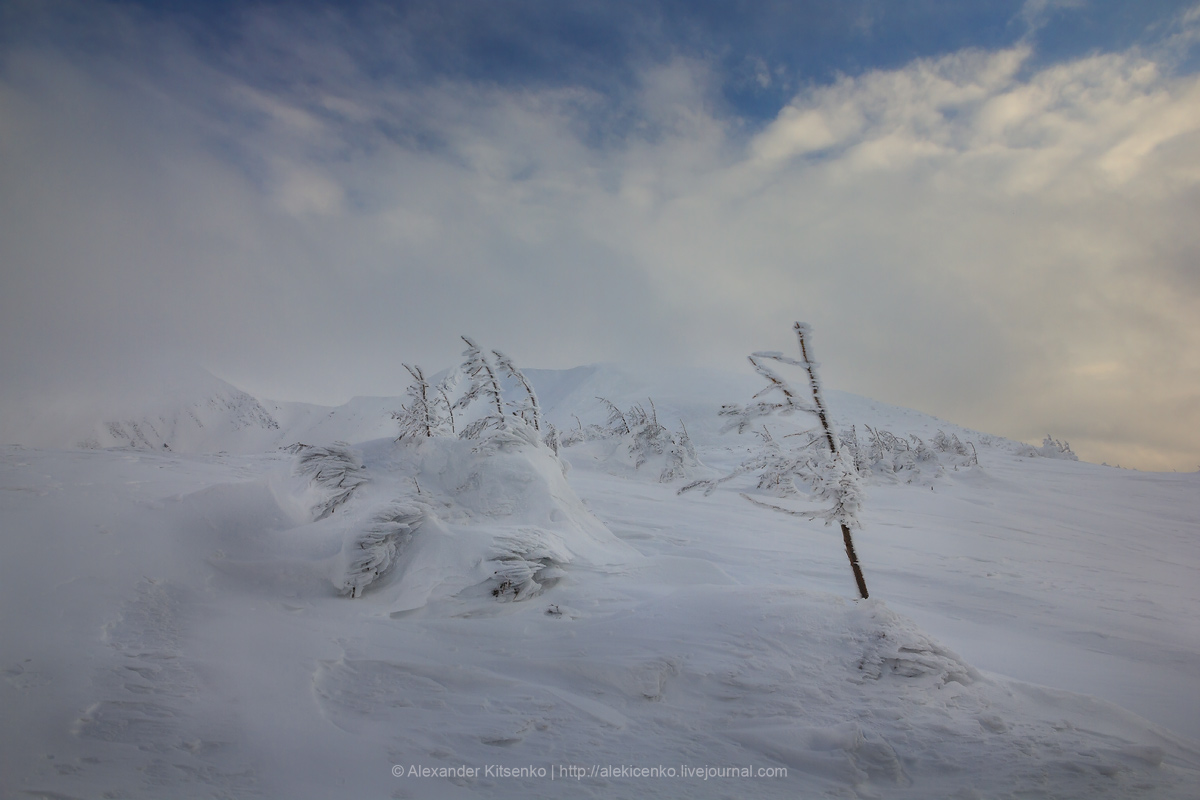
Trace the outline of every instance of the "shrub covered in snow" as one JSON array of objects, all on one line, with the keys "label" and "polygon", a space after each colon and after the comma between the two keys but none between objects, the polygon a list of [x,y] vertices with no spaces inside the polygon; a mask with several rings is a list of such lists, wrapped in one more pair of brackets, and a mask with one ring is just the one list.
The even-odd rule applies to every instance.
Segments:
[{"label": "shrub covered in snow", "polygon": [[1037,451],[1039,456],[1074,461],[1079,461],[1078,457],[1072,450],[1067,442],[1054,439],[1048,434],[1047,434],[1041,446]]},{"label": "shrub covered in snow", "polygon": [[879,427],[863,425],[866,435],[864,443],[859,441],[855,425],[839,436],[841,447],[849,452],[857,470],[863,476],[895,481],[925,484],[943,475],[948,467],[955,470],[978,465],[974,444],[960,440],[957,434],[948,435],[939,429],[928,444],[915,434],[899,435]]},{"label": "shrub covered in snow", "polygon": [[346,503],[360,486],[367,482],[361,455],[345,442],[337,442],[327,446],[299,446],[295,472],[301,475],[309,477],[311,486],[319,490],[322,496],[311,509],[316,520],[324,519],[340,506]]},{"label": "shrub covered in snow", "polygon": [[606,456],[635,470],[640,470],[647,465],[658,473],[657,480],[663,483],[690,477],[700,464],[694,446],[682,421],[678,432],[672,432],[659,422],[653,400],[648,398],[649,410],[638,402],[623,411],[615,404],[603,397],[597,397],[608,412],[605,424],[592,424],[585,427],[576,417],[577,427],[562,436],[562,446],[572,446],[589,441],[603,441],[613,444]]},{"label": "shrub covered in snow", "polygon": [[1044,439],[1041,446],[1037,447],[1027,444],[1021,443],[1016,446],[1015,452],[1020,456],[1027,458],[1041,457],[1073,461],[1079,461],[1078,457],[1072,450],[1067,442],[1054,439],[1048,434]]},{"label": "shrub covered in snow", "polygon": [[426,516],[426,508],[414,503],[393,503],[375,513],[361,530],[345,539],[337,574],[341,580],[335,582],[340,593],[356,597],[362,594],[372,583],[388,575],[396,565],[398,554],[410,541]]},{"label": "shrub covered in snow", "polygon": [[494,538],[488,561],[496,567],[491,580],[491,595],[499,600],[524,600],[537,595],[566,575],[564,567],[573,560],[572,553],[558,537],[548,536],[541,528],[523,528]]}]

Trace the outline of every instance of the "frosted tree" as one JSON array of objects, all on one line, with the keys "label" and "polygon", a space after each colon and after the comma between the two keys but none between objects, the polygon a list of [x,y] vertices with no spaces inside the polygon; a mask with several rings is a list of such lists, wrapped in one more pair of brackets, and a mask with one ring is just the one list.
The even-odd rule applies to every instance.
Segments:
[{"label": "frosted tree", "polygon": [[[469,382],[468,388],[459,399],[448,407],[451,415],[455,409],[464,409],[476,400],[482,400],[486,413],[466,426],[460,434],[461,438],[479,438],[487,429],[506,430],[532,443],[540,443],[548,447],[557,455],[560,445],[558,430],[543,417],[540,404],[532,384],[511,358],[498,350],[491,351],[492,358],[472,339],[462,336],[467,345],[460,370]],[[521,400],[505,402],[500,380],[502,375],[518,390]]]},{"label": "frosted tree", "polygon": [[632,433],[632,428],[625,414],[620,408],[610,401],[602,397],[597,397],[600,402],[605,405],[608,413],[606,424],[610,435],[628,435]]},{"label": "frosted tree", "polygon": [[451,435],[456,435],[456,421],[454,411],[454,403],[451,398],[458,381],[459,375],[457,371],[451,370],[437,385],[435,389],[446,412],[446,419],[449,425]]},{"label": "frosted tree", "polygon": [[496,371],[487,355],[474,340],[466,336],[461,336],[468,348],[463,352],[464,361],[461,367],[461,372],[469,382],[468,388],[452,407],[464,409],[477,399],[482,400],[486,409],[485,415],[466,426],[460,435],[464,438],[477,438],[481,433],[489,428],[504,428],[507,424],[507,419],[504,409],[502,393]]},{"label": "frosted tree", "polygon": [[513,404],[515,414],[533,427],[536,431],[541,432],[544,426],[539,402],[533,387],[524,374],[520,371],[509,357],[500,351],[492,350],[498,370],[512,380],[514,384],[522,390],[524,400]]},{"label": "frosted tree", "polygon": [[410,400],[398,411],[393,413],[393,418],[398,421],[400,430],[399,439],[410,439],[431,438],[442,434],[448,426],[453,433],[453,407],[449,399],[449,377],[437,386],[431,384],[420,367],[402,364],[413,378],[413,383],[406,389]]},{"label": "frosted tree", "polygon": [[[860,526],[858,515],[862,502],[862,487],[851,453],[839,447],[823,400],[816,362],[811,358],[808,341],[811,331],[806,324],[798,322],[793,326],[799,342],[800,358],[796,359],[777,352],[756,352],[748,358],[752,365],[768,384],[754,396],[750,405],[724,405],[718,413],[731,419],[724,430],[748,431],[761,419],[802,413],[817,418],[819,429],[799,444],[788,447],[771,435],[764,425],[760,432],[764,447],[727,476],[712,480],[696,481],[683,487],[680,492],[702,487],[708,494],[720,484],[742,474],[758,473],[760,488],[783,494],[795,494],[797,479],[808,485],[811,497],[823,504],[822,508],[797,510],[756,499],[743,493],[743,497],[755,504],[776,511],[809,519],[823,519],[828,524],[837,523],[841,529],[846,552],[860,596],[865,599],[869,596],[850,530]],[[808,383],[807,392],[797,391],[776,369],[780,364],[802,369]]]}]

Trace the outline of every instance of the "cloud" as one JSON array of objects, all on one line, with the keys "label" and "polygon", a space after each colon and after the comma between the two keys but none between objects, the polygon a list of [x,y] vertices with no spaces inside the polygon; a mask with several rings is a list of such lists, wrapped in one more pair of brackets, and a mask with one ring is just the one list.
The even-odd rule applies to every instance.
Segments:
[{"label": "cloud", "polygon": [[30,376],[100,361],[179,352],[253,392],[332,403],[354,394],[402,392],[401,359],[439,368],[457,361],[459,333],[473,334],[534,367],[631,358],[739,368],[747,351],[786,348],[793,319],[812,321],[826,376],[834,385],[1018,438],[1065,437],[1086,457],[1149,467],[1193,468],[1200,448],[1199,273],[1200,81],[1137,49],[1041,64],[1030,41],[999,49],[968,49],[811,85],[759,126],[731,113],[723,100],[720,61],[684,54],[627,62],[628,80],[617,91],[593,81],[490,81],[452,71],[415,78],[404,50],[384,61],[364,44],[373,35],[339,17],[287,19],[260,9],[246,18],[243,43],[204,48],[170,25],[123,27],[123,47],[100,58],[63,45],[8,46],[0,72],[0,326],[5,374]]},{"label": "cloud", "polygon": [[[851,349],[838,376],[863,391],[1030,440],[1037,424],[1061,430],[1091,456],[1115,461],[1135,446],[1142,464],[1187,466],[1198,442],[1190,435],[1200,386],[1195,258],[1200,239],[1182,227],[1200,211],[1196,167],[1200,153],[1200,85],[1194,77],[1169,78],[1144,56],[1097,56],[1020,75],[1027,49],[996,53],[964,53],[843,81],[802,95],[753,141],[747,171],[769,163],[769,193],[753,202],[792,210],[790,237],[778,230],[776,240],[797,246],[792,268],[777,254],[780,294],[815,298],[817,329]],[[910,366],[922,357],[939,364],[936,382]],[[813,130],[826,133],[814,148]]]}]

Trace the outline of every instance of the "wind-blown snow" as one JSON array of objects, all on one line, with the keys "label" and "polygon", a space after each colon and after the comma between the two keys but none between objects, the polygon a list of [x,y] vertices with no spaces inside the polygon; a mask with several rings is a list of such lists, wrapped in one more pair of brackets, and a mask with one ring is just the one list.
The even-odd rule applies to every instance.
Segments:
[{"label": "wind-blown snow", "polygon": [[[563,449],[561,459],[518,427],[478,441],[393,442],[395,398],[361,399],[336,409],[273,403],[208,383],[197,393],[133,408],[119,420],[175,419],[152,436],[100,442],[117,449],[56,450],[9,446],[0,451],[0,795],[7,797],[557,797],[1193,797],[1200,778],[1200,621],[1197,475],[1138,473],[1034,455],[1032,448],[836,392],[829,395],[838,429],[864,425],[931,440],[939,429],[977,447],[979,466],[871,477],[857,542],[873,599],[859,602],[835,530],[752,506],[733,483],[703,497],[622,462],[603,441]],[[623,407],[652,398],[663,425],[685,421],[708,475],[724,474],[754,444],[748,437],[717,435],[719,404],[747,400],[755,380],[698,373],[650,380],[609,366],[529,373],[547,417],[563,428],[604,421],[599,395]],[[327,456],[344,471],[322,474],[320,460],[276,449],[301,440],[311,450],[350,441]],[[619,770],[662,766],[676,774],[638,777]],[[408,777],[411,766],[445,770],[444,777]]]}]

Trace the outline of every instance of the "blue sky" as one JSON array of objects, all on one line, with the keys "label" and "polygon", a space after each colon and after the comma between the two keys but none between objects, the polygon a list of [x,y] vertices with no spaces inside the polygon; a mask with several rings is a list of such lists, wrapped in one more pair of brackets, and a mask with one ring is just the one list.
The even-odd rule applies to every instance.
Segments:
[{"label": "blue sky", "polygon": [[[1176,0],[1068,2],[991,2],[850,0],[819,2],[482,2],[321,3],[317,2],[245,3],[135,2],[124,5],[136,19],[176,25],[215,56],[254,47],[258,42],[247,31],[247,19],[264,12],[291,19],[317,36],[344,35],[363,48],[354,54],[369,74],[404,86],[448,79],[512,86],[560,87],[583,86],[603,93],[616,102],[621,94],[634,88],[645,67],[684,55],[713,63],[718,76],[714,87],[724,112],[758,123],[772,118],[800,88],[875,69],[893,69],[914,61],[970,48],[999,49],[1025,41],[1035,49],[1030,67],[1138,46],[1155,47],[1173,32],[1190,4]],[[276,42],[282,61],[253,65],[276,80],[288,80],[278,73],[288,62],[285,43]],[[42,19],[40,27],[52,38],[62,32],[55,19]],[[84,45],[94,30],[75,30],[73,44]]]},{"label": "blue sky", "polygon": [[1200,213],[1200,5],[1174,2],[714,2],[116,3],[0,1],[0,328],[8,393],[35,397],[85,371],[161,357],[195,361],[249,390],[284,399],[340,402],[355,394],[400,394],[402,359],[437,369],[456,362],[460,332],[474,335],[533,367],[632,360],[741,369],[747,351],[788,347],[791,320],[813,323],[830,384],[1016,439],[1069,438],[1085,458],[1152,468],[1194,469],[1200,458],[1200,240],[1193,228]]}]

